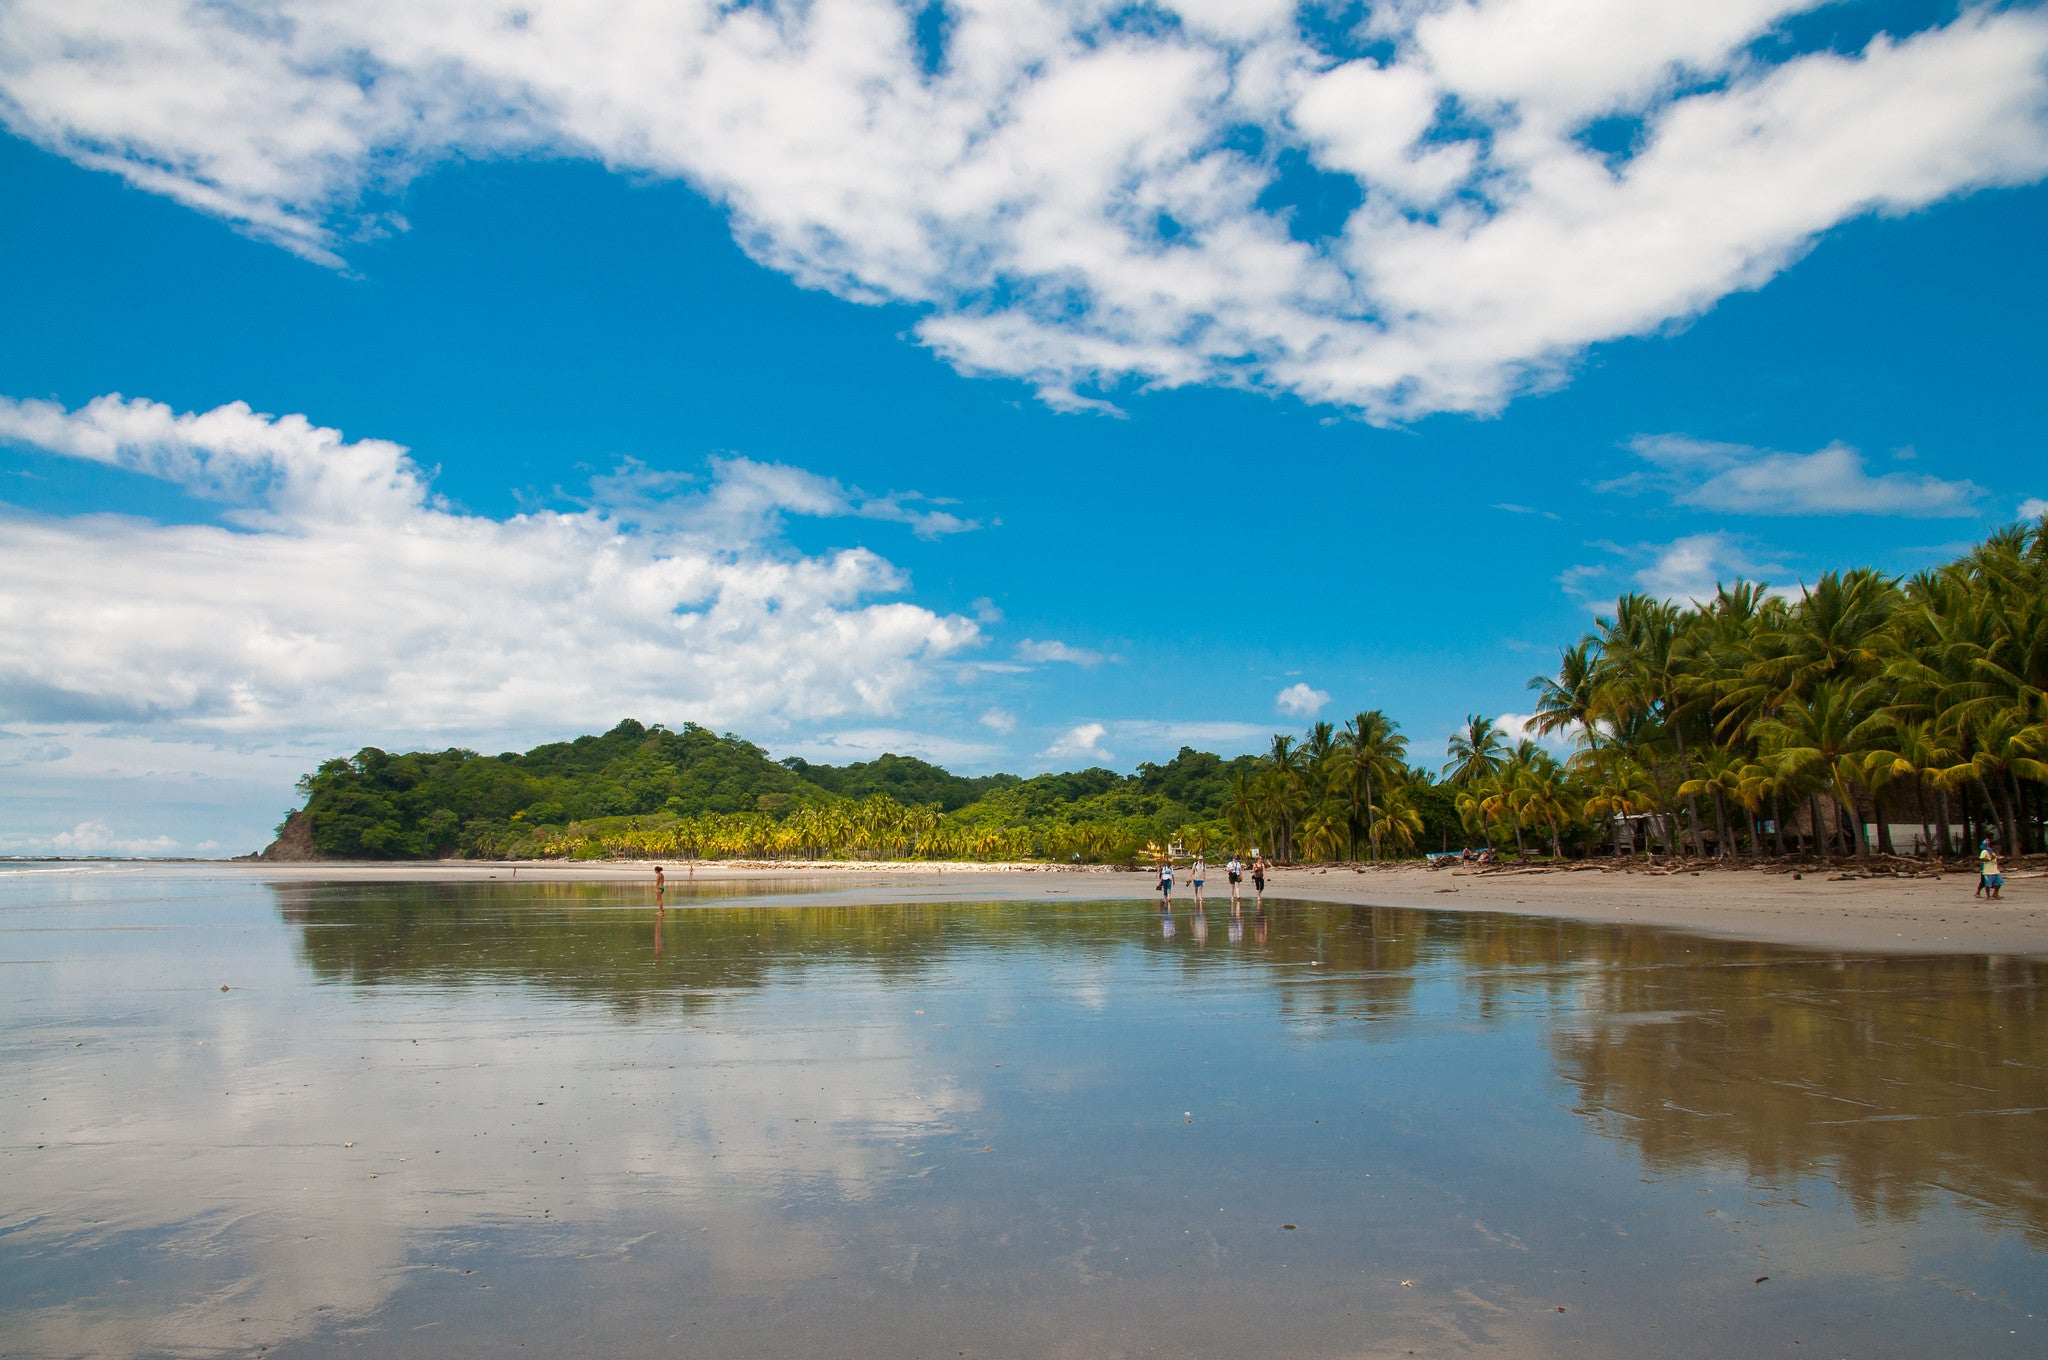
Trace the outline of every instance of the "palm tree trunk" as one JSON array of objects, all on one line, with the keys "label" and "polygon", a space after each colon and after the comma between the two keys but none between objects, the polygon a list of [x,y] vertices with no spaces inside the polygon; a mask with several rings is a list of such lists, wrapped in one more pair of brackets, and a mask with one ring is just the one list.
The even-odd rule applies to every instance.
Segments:
[{"label": "palm tree trunk", "polygon": [[1853,844],[1853,854],[1858,860],[1867,861],[1870,854],[1870,846],[1863,832],[1861,811],[1849,788],[1837,779],[1837,797],[1842,800],[1842,810],[1848,815],[1849,827],[1844,834],[1851,837]]},{"label": "palm tree trunk", "polygon": [[[1692,845],[1692,853],[1696,856],[1702,854],[1701,831],[1696,796],[1688,794],[1686,800],[1689,828]],[[1690,780],[1690,764],[1681,726],[1674,718],[1671,727],[1680,764],[1680,781]],[[1670,708],[1667,702],[1667,715]]]},{"label": "palm tree trunk", "polygon": [[1810,837],[1811,845],[1816,857],[1826,859],[1826,854],[1822,848],[1821,831],[1822,825],[1819,810],[1817,791],[1809,793],[1808,797],[1810,824]]},{"label": "palm tree trunk", "polygon": [[1717,847],[1718,857],[1729,857],[1731,853],[1731,839],[1725,801],[1722,792],[1717,788],[1714,792],[1714,802],[1717,826]]},{"label": "palm tree trunk", "polygon": [[1946,787],[1937,787],[1937,808],[1940,818],[1940,835],[1939,856],[1945,860],[1953,856],[1951,837],[1952,814]]},{"label": "palm tree trunk", "polygon": [[1375,865],[1380,859],[1380,836],[1372,823],[1372,771],[1369,767],[1366,771],[1366,854],[1370,854]]},{"label": "palm tree trunk", "polygon": [[1784,821],[1780,796],[1777,790],[1773,787],[1771,798],[1773,829],[1776,855],[1781,858],[1785,855]]},{"label": "palm tree trunk", "polygon": [[2011,834],[2008,840],[2008,853],[2017,855],[2026,853],[2027,845],[2022,839],[2022,830],[2020,789],[2015,773],[2009,764],[2005,767],[2010,795],[2008,802],[2008,817],[2011,828]]},{"label": "palm tree trunk", "polygon": [[2010,816],[2002,804],[2001,791],[1993,781],[1984,779],[1980,776],[1978,781],[1985,797],[1987,817],[1993,828],[1994,837],[2002,842],[2006,853],[2011,854],[2012,839],[2009,833]]}]

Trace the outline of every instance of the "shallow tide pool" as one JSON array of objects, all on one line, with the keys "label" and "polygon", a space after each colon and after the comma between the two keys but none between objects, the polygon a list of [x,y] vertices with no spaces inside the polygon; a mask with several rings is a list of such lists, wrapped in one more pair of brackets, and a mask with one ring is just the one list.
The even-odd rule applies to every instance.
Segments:
[{"label": "shallow tide pool", "polygon": [[2048,1351],[2048,965],[2020,959],[1862,957],[1521,917],[1269,902],[1262,913],[1069,899],[899,904],[672,886],[667,911],[623,884],[273,884],[240,872],[69,868],[0,869],[0,1356],[269,1354],[747,1356],[2038,1356]]}]

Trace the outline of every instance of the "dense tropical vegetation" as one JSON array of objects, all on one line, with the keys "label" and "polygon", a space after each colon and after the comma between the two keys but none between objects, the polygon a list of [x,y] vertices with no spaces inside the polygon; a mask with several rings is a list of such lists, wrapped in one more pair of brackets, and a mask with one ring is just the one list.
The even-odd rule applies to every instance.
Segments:
[{"label": "dense tropical vegetation", "polygon": [[[624,722],[604,734],[490,757],[463,750],[395,755],[371,748],[327,763],[303,781],[299,832],[317,853],[336,857],[575,856],[894,858],[1133,862],[1177,846],[1213,854],[1256,846],[1278,861],[1388,861],[1477,841],[1522,856],[1641,852],[1733,856],[1913,851],[1955,856],[1986,835],[2022,852],[2041,850],[2048,796],[2048,521],[1999,533],[1957,560],[1902,580],[1864,569],[1828,574],[1796,593],[1740,580],[1689,606],[1632,594],[1562,654],[1555,675],[1534,677],[1535,711],[1521,737],[1477,714],[1450,738],[1440,769],[1419,767],[1398,724],[1378,709],[1273,739],[1264,754],[1227,759],[1190,749],[1126,776],[1102,768],[1037,776],[960,777],[921,760],[891,755],[843,767],[779,761],[737,736]],[[1898,827],[1916,829],[1910,846],[1894,844]]]}]

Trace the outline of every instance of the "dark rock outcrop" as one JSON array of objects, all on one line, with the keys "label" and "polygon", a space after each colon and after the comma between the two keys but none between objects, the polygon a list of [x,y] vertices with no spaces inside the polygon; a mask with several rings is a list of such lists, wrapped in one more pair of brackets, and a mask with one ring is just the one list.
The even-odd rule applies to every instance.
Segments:
[{"label": "dark rock outcrop", "polygon": [[277,838],[256,857],[264,862],[288,862],[311,861],[321,858],[315,847],[309,820],[303,810],[293,810],[279,829]]}]

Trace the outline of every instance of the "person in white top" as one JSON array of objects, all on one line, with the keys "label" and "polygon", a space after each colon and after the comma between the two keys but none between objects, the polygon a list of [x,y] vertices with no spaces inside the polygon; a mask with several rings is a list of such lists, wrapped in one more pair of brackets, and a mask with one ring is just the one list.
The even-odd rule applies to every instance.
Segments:
[{"label": "person in white top", "polygon": [[1234,852],[1226,867],[1231,902],[1234,908],[1238,905],[1240,898],[1242,871],[1242,862]]},{"label": "person in white top", "polygon": [[1194,904],[1198,910],[1204,905],[1204,894],[1205,860],[1198,853],[1191,866],[1191,884]]}]

